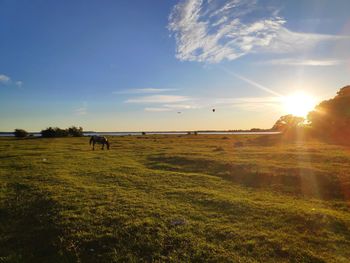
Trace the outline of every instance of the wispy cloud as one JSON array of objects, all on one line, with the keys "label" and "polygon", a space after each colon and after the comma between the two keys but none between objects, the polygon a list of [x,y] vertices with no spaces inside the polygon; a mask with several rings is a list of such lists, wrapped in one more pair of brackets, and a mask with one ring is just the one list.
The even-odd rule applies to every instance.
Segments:
[{"label": "wispy cloud", "polygon": [[242,110],[253,111],[258,111],[265,110],[271,108],[280,108],[283,101],[283,97],[275,96],[269,96],[265,97],[252,97],[230,98],[220,98],[215,100],[214,104],[219,107],[229,107],[238,108]]},{"label": "wispy cloud", "polygon": [[326,59],[322,60],[318,59],[296,59],[288,58],[286,59],[278,59],[270,60],[262,62],[259,62],[259,64],[281,65],[294,66],[331,66],[340,65],[344,63],[344,60],[330,59]]},{"label": "wispy cloud", "polygon": [[89,103],[85,102],[84,101],[83,106],[79,107],[74,110],[74,114],[80,116],[87,115],[88,113],[88,104]]},{"label": "wispy cloud", "polygon": [[293,32],[285,27],[286,20],[279,15],[278,9],[274,9],[263,3],[261,4],[256,0],[225,0],[221,1],[201,0],[181,0],[173,9],[169,17],[168,29],[174,34],[177,46],[176,57],[181,60],[215,63],[225,60],[234,60],[248,53],[261,52],[268,52],[279,53],[294,52],[309,49],[321,42],[345,39],[349,40],[349,36],[340,36],[320,34],[315,34],[299,32]]},{"label": "wispy cloud", "polygon": [[0,74],[0,84],[6,85],[9,86],[16,86],[20,88],[21,86],[22,88],[23,83],[22,81],[18,81],[12,80],[10,76],[4,74]]},{"label": "wispy cloud", "polygon": [[218,98],[199,98],[193,101],[189,101],[185,104],[181,103],[161,104],[161,106],[153,106],[145,107],[144,110],[148,112],[168,112],[193,110],[197,109],[226,108],[234,108],[242,110],[251,111],[255,111],[255,112],[263,110],[280,108],[283,102],[283,97],[273,96],[269,96],[265,97],[246,97]]},{"label": "wispy cloud", "polygon": [[118,91],[114,91],[113,94],[147,94],[158,93],[165,92],[174,91],[177,89],[161,88],[141,88],[139,89],[129,89]]},{"label": "wispy cloud", "polygon": [[148,112],[161,112],[178,111],[194,109],[197,109],[201,107],[201,106],[196,104],[192,101],[188,101],[188,103],[186,104],[173,103],[171,104],[165,104],[160,107],[146,107],[144,110]]},{"label": "wispy cloud", "polygon": [[75,109],[75,111],[74,111],[76,115],[82,116],[80,115],[85,115],[89,112],[87,112],[87,108],[86,107],[83,107]]},{"label": "wispy cloud", "polygon": [[162,107],[146,107],[144,110],[147,112],[167,112],[172,110],[170,108]]},{"label": "wispy cloud", "polygon": [[133,98],[131,98],[125,101],[127,103],[143,103],[141,104],[148,103],[173,103],[182,102],[190,100],[190,98],[185,96],[173,95],[151,95],[149,96],[145,96]]},{"label": "wispy cloud", "polygon": [[4,74],[0,74],[0,83],[1,83],[5,84],[10,82],[11,80],[12,79],[8,76]]},{"label": "wispy cloud", "polygon": [[200,106],[195,104],[195,103],[192,102],[188,104],[167,104],[163,106],[166,107],[170,109],[178,110],[185,109],[196,109],[200,107]]},{"label": "wispy cloud", "polygon": [[22,87],[23,83],[22,81],[16,81],[15,84],[17,87]]}]

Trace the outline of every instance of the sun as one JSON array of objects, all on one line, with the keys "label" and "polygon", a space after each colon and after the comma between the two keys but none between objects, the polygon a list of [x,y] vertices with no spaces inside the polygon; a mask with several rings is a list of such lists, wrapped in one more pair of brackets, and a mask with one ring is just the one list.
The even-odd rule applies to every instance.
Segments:
[{"label": "sun", "polygon": [[316,105],[316,98],[302,91],[299,91],[294,93],[283,98],[282,103],[283,101],[283,107],[287,114],[291,114],[295,116],[303,117],[305,118],[309,112],[313,110]]}]

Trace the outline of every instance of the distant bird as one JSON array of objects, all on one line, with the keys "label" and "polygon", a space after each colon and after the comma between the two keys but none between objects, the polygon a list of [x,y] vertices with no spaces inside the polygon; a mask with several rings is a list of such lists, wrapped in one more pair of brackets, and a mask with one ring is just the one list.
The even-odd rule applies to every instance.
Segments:
[{"label": "distant bird", "polygon": [[212,109],[213,112],[215,112],[215,109]]},{"label": "distant bird", "polygon": [[179,114],[181,114],[181,112],[176,112]]}]

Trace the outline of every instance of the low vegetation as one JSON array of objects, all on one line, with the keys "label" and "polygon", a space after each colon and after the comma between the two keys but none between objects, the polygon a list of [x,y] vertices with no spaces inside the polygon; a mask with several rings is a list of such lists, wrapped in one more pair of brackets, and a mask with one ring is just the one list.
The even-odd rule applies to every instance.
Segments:
[{"label": "low vegetation", "polygon": [[15,129],[14,133],[13,133],[15,137],[19,138],[23,138],[28,136],[29,134],[26,130],[20,129]]},{"label": "low vegetation", "polygon": [[158,135],[110,137],[111,149],[91,151],[87,138],[41,138],[17,140],[13,138],[0,138],[0,262],[185,262],[348,262],[350,254],[350,148],[316,141],[301,142],[281,142],[282,135],[265,136],[203,135],[174,136]]},{"label": "low vegetation", "polygon": [[66,137],[70,136],[77,137],[82,137],[83,135],[83,128],[81,127],[78,128],[78,127],[73,126],[67,129],[63,129],[56,127],[55,128],[51,127],[41,131],[42,138],[43,137],[49,138],[58,137]]}]

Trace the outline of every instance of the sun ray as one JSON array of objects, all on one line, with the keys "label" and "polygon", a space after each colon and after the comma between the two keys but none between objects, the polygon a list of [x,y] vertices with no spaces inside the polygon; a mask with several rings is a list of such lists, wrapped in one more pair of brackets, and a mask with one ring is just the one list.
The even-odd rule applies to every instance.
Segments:
[{"label": "sun ray", "polygon": [[278,97],[282,97],[282,95],[275,91],[250,79],[248,79],[248,78],[233,72],[225,67],[221,66],[220,67],[220,68],[230,75],[235,77],[257,88],[264,91],[269,93]]}]

